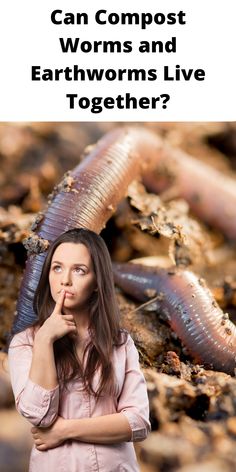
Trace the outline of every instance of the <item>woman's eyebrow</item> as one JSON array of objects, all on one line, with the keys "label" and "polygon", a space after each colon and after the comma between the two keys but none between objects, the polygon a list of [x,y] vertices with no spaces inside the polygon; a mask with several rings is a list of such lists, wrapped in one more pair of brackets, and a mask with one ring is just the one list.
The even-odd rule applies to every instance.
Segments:
[{"label": "woman's eyebrow", "polygon": [[[77,262],[72,265],[74,266],[83,266],[87,268],[89,267],[86,265],[87,264]],[[63,265],[63,263],[59,261],[52,261],[52,264],[59,264]]]},{"label": "woman's eyebrow", "polygon": [[73,266],[82,266],[88,268],[88,266],[86,264],[82,263],[74,263]]}]

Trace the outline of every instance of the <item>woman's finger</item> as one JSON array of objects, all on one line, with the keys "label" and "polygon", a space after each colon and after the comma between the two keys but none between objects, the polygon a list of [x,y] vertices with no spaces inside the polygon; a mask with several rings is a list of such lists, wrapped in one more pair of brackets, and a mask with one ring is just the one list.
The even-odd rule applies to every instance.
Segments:
[{"label": "woman's finger", "polygon": [[39,446],[43,444],[41,439],[36,439],[35,441],[35,445]]},{"label": "woman's finger", "polygon": [[66,315],[61,315],[63,316],[63,320],[70,321],[74,321],[74,319],[73,315],[68,315],[70,314]]},{"label": "woman's finger", "polygon": [[63,288],[59,294],[58,298],[56,302],[55,307],[53,311],[53,313],[57,313],[61,314],[63,307],[65,295],[65,291]]},{"label": "woman's finger", "polygon": [[42,451],[47,449],[46,445],[42,444],[40,445],[36,445],[36,449]]}]

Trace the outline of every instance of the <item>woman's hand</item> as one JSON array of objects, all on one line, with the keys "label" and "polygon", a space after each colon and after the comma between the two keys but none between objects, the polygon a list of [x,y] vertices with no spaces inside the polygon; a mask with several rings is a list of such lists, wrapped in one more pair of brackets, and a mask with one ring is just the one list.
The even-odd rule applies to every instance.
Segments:
[{"label": "woman's hand", "polygon": [[53,425],[47,428],[43,428],[33,427],[31,431],[35,446],[38,450],[43,451],[54,448],[58,446],[63,443],[66,439],[63,434],[63,427],[66,420],[59,416],[53,424]]},{"label": "woman's hand", "polygon": [[38,330],[36,334],[36,338],[38,339],[46,337],[48,338],[53,342],[62,337],[68,334],[76,334],[77,330],[73,315],[68,315],[70,314],[64,315],[63,312],[63,307],[65,295],[65,290],[62,290],[60,293],[54,309],[51,315],[46,320],[39,330]]}]

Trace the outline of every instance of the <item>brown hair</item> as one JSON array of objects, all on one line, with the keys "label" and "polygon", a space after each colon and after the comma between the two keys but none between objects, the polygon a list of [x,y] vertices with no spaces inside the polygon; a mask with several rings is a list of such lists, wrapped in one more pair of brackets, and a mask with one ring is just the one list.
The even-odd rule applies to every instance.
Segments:
[{"label": "brown hair", "polygon": [[[120,345],[124,343],[127,337],[127,333],[120,328],[120,315],[118,305],[115,294],[111,261],[109,253],[105,243],[101,236],[87,229],[80,228],[70,230],[59,236],[51,245],[48,251],[42,270],[41,276],[35,293],[33,305],[35,311],[38,316],[38,321],[32,326],[41,326],[50,315],[54,309],[55,303],[52,298],[49,283],[49,273],[51,265],[51,260],[56,249],[60,244],[68,242],[84,244],[89,251],[92,260],[97,286],[89,301],[90,315],[89,324],[89,328],[91,339],[85,350],[84,356],[88,352],[87,362],[85,368],[76,355],[75,344],[72,338],[67,335],[59,339],[54,342],[54,352],[59,382],[65,387],[68,381],[78,377],[82,378],[86,390],[97,397],[103,392],[107,392],[111,393],[115,391],[114,374],[112,363],[112,354],[114,345]],[[92,382],[95,372],[100,368],[100,381],[96,392],[93,388]]]}]

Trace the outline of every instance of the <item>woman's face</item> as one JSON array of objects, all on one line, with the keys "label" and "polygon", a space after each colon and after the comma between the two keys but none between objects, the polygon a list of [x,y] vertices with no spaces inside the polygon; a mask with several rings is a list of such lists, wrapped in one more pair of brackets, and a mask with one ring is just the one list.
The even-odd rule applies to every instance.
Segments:
[{"label": "woman's face", "polygon": [[62,289],[65,291],[64,307],[72,310],[85,308],[92,293],[96,287],[96,279],[90,254],[86,246],[81,243],[71,243],[67,242],[59,245],[54,252],[49,273],[49,282],[52,298],[56,302]]}]

